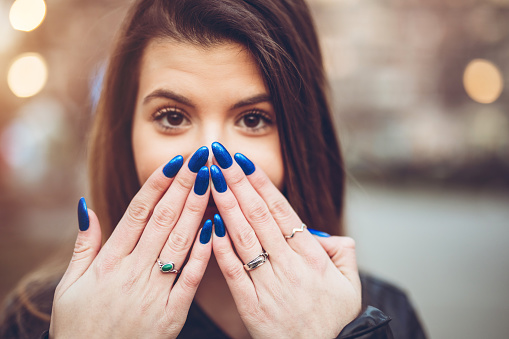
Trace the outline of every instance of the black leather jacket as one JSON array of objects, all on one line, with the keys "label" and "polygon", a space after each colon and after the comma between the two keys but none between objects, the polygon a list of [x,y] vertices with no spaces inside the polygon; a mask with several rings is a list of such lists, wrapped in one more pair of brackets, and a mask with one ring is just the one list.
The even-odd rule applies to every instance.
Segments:
[{"label": "black leather jacket", "polygon": [[410,339],[417,339],[426,338],[424,331],[414,310],[405,293],[399,289],[392,285],[374,277],[366,274],[361,274],[363,313],[344,328],[338,337],[340,339],[360,338],[365,339],[389,339],[393,338]]},{"label": "black leather jacket", "polygon": [[[337,339],[349,339],[353,338],[366,339],[387,339],[391,338],[404,339],[420,339],[426,337],[417,316],[407,297],[404,292],[392,285],[369,275],[361,274],[363,311],[360,316],[346,326],[339,335]],[[48,338],[48,331],[49,323],[32,315],[28,310],[19,307],[20,303],[10,299],[7,303],[3,319],[4,323],[0,325],[0,338]],[[192,339],[197,338],[206,338],[223,339],[228,338],[195,304],[190,310],[187,322],[178,338]],[[39,293],[37,299],[44,312],[50,314],[54,291],[58,280],[48,289]]]}]

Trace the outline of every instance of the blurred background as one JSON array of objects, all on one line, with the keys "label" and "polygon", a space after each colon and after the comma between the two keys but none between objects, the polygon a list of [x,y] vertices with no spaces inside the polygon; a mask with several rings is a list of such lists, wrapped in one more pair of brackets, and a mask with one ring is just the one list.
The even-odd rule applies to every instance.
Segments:
[{"label": "blurred background", "polygon": [[[408,292],[431,338],[505,338],[509,337],[509,231],[509,99],[507,85],[509,78],[509,0],[308,0],[316,19],[332,90],[336,121],[349,171],[347,210],[348,233],[356,239],[360,267],[398,285]],[[86,159],[87,136],[111,42],[130,2],[89,0],[0,0],[0,273],[0,301],[24,274],[62,248],[71,251],[77,227],[75,212],[79,197],[87,194]]]}]

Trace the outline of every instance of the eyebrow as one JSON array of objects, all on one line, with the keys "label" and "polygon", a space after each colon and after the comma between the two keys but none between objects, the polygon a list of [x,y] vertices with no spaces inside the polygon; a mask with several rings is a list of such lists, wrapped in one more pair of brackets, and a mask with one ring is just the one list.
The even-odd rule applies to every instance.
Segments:
[{"label": "eyebrow", "polygon": [[[148,95],[143,99],[143,103],[146,104],[150,101],[157,98],[163,98],[170,99],[191,107],[194,108],[195,106],[191,100],[184,96],[176,93],[170,90],[164,89],[156,89]],[[270,102],[271,100],[270,95],[263,93],[254,96],[240,101],[234,104],[231,108],[231,110],[237,109],[242,107],[256,104],[264,102]]]},{"label": "eyebrow", "polygon": [[240,101],[233,105],[231,109],[237,109],[242,107],[256,104],[264,102],[269,102],[271,101],[271,97],[267,94],[260,94]]},{"label": "eyebrow", "polygon": [[194,108],[194,105],[191,100],[181,95],[169,90],[165,89],[157,89],[148,95],[144,98],[143,103],[146,104],[150,101],[157,98],[165,98],[173,100],[185,105],[189,106]]}]

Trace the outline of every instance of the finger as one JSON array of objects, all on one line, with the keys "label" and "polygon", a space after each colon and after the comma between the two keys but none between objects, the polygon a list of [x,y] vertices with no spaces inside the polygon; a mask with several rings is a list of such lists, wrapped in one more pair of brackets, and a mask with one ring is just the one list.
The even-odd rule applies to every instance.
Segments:
[{"label": "finger", "polygon": [[325,250],[334,264],[346,278],[352,281],[359,281],[359,276],[356,258],[355,242],[352,238],[336,236],[326,237],[315,236],[315,238]]},{"label": "finger", "polygon": [[[194,190],[190,193],[188,197],[181,215],[177,223],[166,238],[165,244],[160,252],[155,254],[159,257],[152,259],[152,263],[157,259],[164,263],[171,262],[179,269],[183,265],[195,238],[201,223],[208,202],[210,191],[208,190],[209,176],[207,167],[203,166],[198,173]],[[210,234],[202,231],[202,235]],[[212,228],[212,222],[210,222],[210,231]],[[208,231],[208,228],[204,226],[204,230]],[[206,193],[202,193],[204,189]]]},{"label": "finger", "polygon": [[[214,187],[212,192],[215,203],[219,211],[230,234],[236,250],[241,260],[246,264],[258,256],[263,252],[262,246],[255,232],[247,220],[236,198],[231,191],[225,186],[225,190],[223,191],[218,181],[224,181],[220,169],[215,165],[211,165],[211,175],[213,179]],[[256,273],[259,277],[262,272],[269,272],[271,264],[257,270]],[[270,249],[266,251],[270,254]],[[271,253],[277,253],[276,251]]]},{"label": "finger", "polygon": [[[167,191],[156,206],[133,254],[139,258],[144,265],[151,265],[159,256],[169,236],[175,251],[180,253],[185,250],[185,257],[195,237],[208,202],[209,171],[207,167],[203,166],[208,160],[209,149],[203,146],[190,158],[186,166],[182,168]],[[184,228],[180,227],[177,233],[171,235],[174,228],[182,216],[186,218]]]},{"label": "finger", "polygon": [[[242,263],[234,252],[230,238],[223,225],[215,220],[214,225],[214,229],[212,245],[214,255],[222,273],[227,283],[238,308],[245,307],[254,303],[257,302],[257,295],[254,284],[249,275],[244,268]],[[255,270],[261,269],[263,267],[260,267]]]},{"label": "finger", "polygon": [[172,159],[164,166],[160,166],[147,180],[132,200],[122,218],[101,251],[100,258],[107,257],[110,262],[115,262],[130,254],[136,245],[149,219],[156,204],[161,198],[166,191],[173,180],[173,177],[168,177],[176,174],[182,166],[183,162],[183,157],[179,155]]},{"label": "finger", "polygon": [[69,287],[77,281],[86,271],[90,266],[96,257],[101,247],[101,229],[96,214],[91,210],[87,209],[86,203],[84,198],[81,198],[78,205],[79,232],[76,241],[72,258],[70,263],[58,287],[58,293],[64,292]]},{"label": "finger", "polygon": [[[254,230],[263,248],[272,253],[283,253],[283,251],[288,250],[288,246],[281,234],[279,228],[271,214],[269,209],[264,201],[253,187],[238,164],[232,161],[228,151],[218,142],[212,143],[212,149],[215,159],[222,169],[226,183],[233,193],[246,219]],[[221,178],[221,169],[212,173],[217,173],[217,177]]]},{"label": "finger", "polygon": [[[279,232],[286,236],[291,236],[294,229],[298,230],[302,229],[302,222],[285,197],[273,183],[261,168],[257,167],[246,157],[240,153],[236,153],[234,157],[241,169],[247,174],[247,178],[256,192],[257,192],[266,204],[271,214],[279,228]],[[296,231],[293,237],[286,240],[290,247],[300,254],[304,255],[315,252],[319,249],[319,244],[315,241],[310,233],[305,231]]]},{"label": "finger", "polygon": [[[171,291],[168,298],[167,308],[167,312],[174,315],[182,320],[179,324],[184,322],[191,304],[195,296],[198,287],[202,279],[207,266],[210,259],[212,247],[211,237],[212,227],[212,222],[208,219],[197,237],[190,255],[189,259],[180,276],[176,284],[171,289],[171,284],[166,284]],[[162,276],[167,276],[159,272],[155,272]]]}]

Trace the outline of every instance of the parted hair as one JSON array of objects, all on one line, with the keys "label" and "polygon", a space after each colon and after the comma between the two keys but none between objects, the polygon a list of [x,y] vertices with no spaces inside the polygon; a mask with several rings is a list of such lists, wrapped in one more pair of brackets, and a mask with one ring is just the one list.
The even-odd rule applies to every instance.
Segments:
[{"label": "parted hair", "polygon": [[258,65],[271,96],[276,115],[284,166],[284,192],[290,203],[304,222],[311,227],[333,234],[341,234],[345,171],[327,97],[328,90],[318,40],[309,9],[303,0],[143,0],[133,6],[117,39],[117,44],[112,54],[104,81],[102,94],[99,102],[91,137],[90,158],[90,173],[92,202],[101,222],[105,239],[109,236],[125,211],[129,203],[140,188],[132,153],[132,123],[138,88],[140,62],[144,49],[150,40],[161,38],[204,46],[212,46],[226,41],[240,43],[250,52]]},{"label": "parted hair", "polygon": [[[132,123],[138,88],[140,61],[146,46],[153,39],[171,39],[200,46],[212,46],[226,42],[240,43],[248,50],[258,65],[271,96],[276,115],[284,166],[284,194],[303,221],[310,227],[333,234],[343,234],[342,224],[345,171],[327,97],[328,89],[318,40],[309,9],[303,0],[140,0],[133,4],[117,36],[109,61],[90,137],[89,160],[89,176],[92,196],[91,205],[98,215],[101,224],[104,241],[108,238],[140,187],[135,166],[132,149]],[[39,331],[48,328],[54,289],[64,271],[65,264],[56,272],[44,276],[40,271],[20,284],[7,302],[7,306],[0,324],[0,336],[31,337]]]}]

